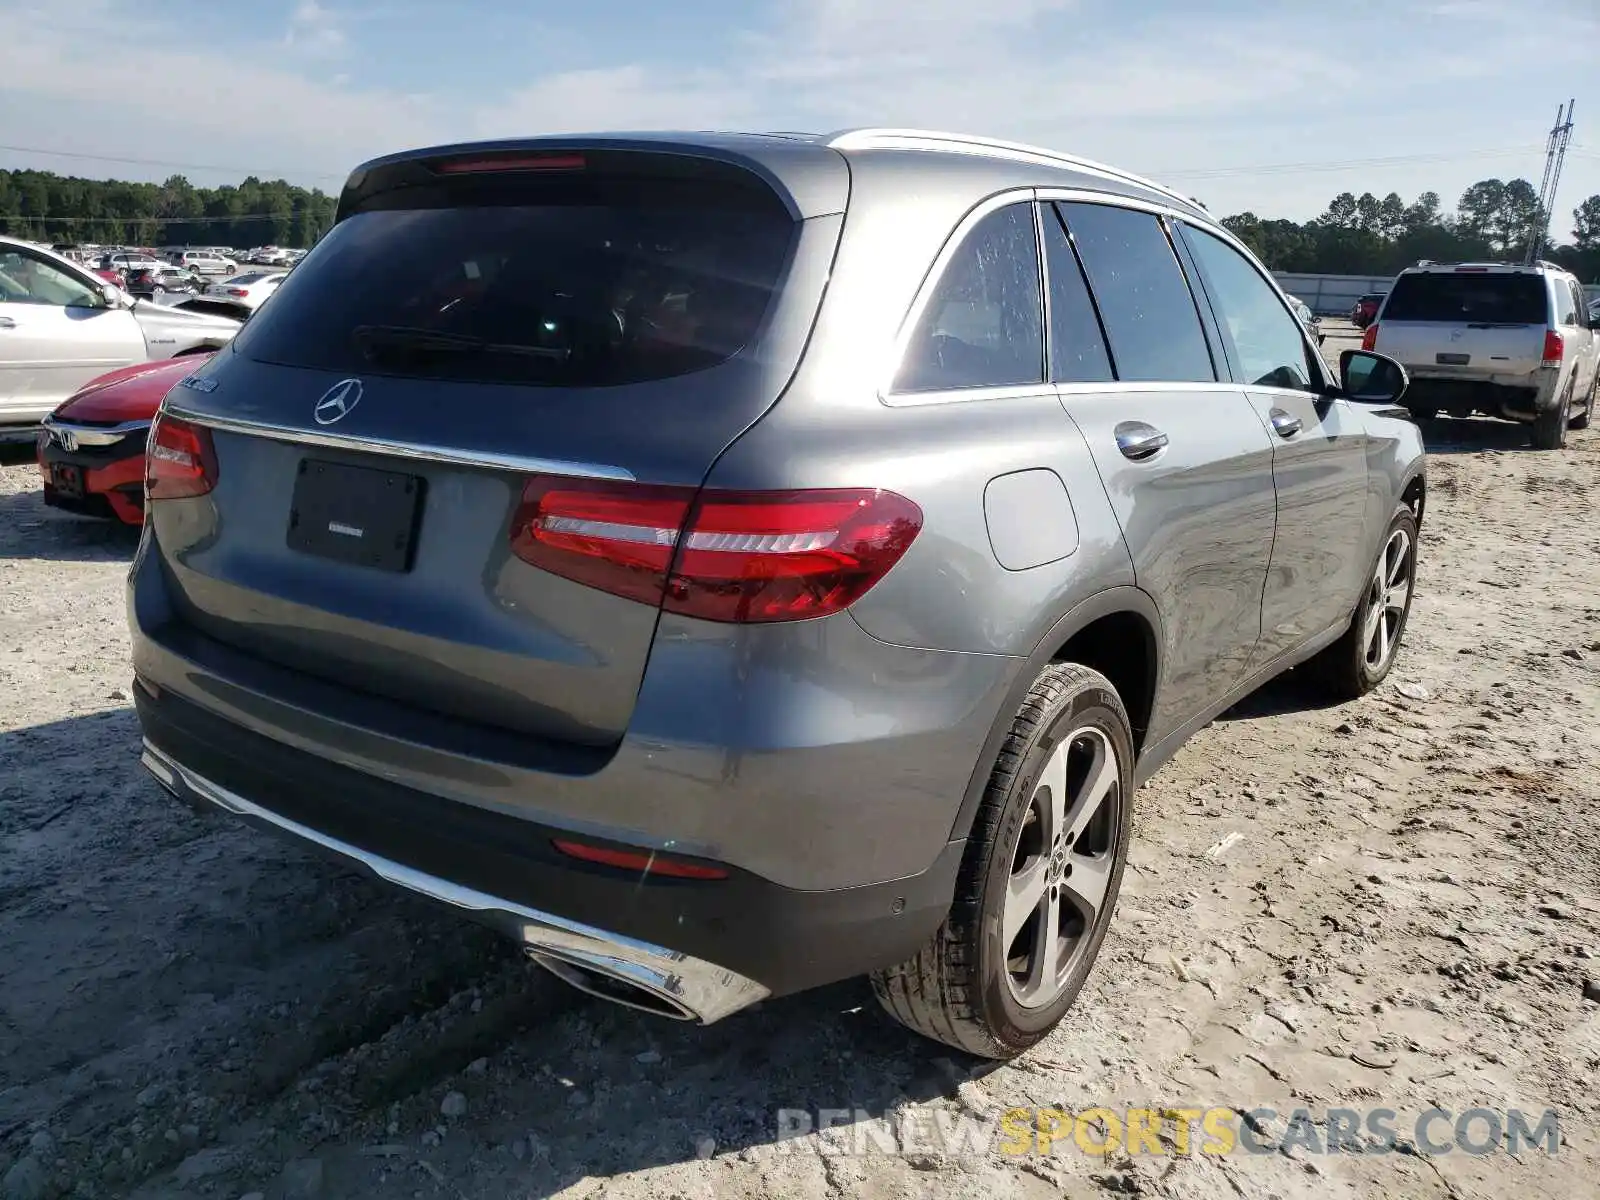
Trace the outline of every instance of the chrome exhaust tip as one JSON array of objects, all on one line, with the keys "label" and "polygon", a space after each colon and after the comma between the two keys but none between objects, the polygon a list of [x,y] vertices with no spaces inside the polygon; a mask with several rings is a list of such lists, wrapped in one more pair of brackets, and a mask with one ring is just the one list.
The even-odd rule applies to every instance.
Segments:
[{"label": "chrome exhaust tip", "polygon": [[654,1015],[691,1022],[699,1021],[700,1017],[682,1002],[667,992],[620,974],[530,948],[527,952],[529,958],[565,983],[580,991],[604,1000]]}]

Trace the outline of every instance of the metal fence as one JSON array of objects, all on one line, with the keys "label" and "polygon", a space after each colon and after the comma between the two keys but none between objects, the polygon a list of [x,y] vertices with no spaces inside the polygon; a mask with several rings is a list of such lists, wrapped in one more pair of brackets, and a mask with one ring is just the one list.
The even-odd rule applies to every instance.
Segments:
[{"label": "metal fence", "polygon": [[[1347,314],[1361,295],[1372,293],[1386,293],[1393,282],[1393,276],[1350,275],[1274,272],[1276,278],[1285,291],[1303,300],[1316,315],[1334,316]],[[1600,298],[1600,285],[1585,285],[1584,291],[1590,302]]]}]

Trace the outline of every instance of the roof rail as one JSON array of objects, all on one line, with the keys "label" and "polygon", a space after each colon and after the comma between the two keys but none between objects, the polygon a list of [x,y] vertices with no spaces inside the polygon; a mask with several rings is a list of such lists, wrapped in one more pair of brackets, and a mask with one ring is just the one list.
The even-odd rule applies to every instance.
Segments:
[{"label": "roof rail", "polygon": [[1204,211],[1199,202],[1171,188],[1130,172],[1095,161],[1036,146],[971,135],[941,131],[900,128],[868,128],[845,129],[825,136],[822,143],[837,150],[898,149],[977,154],[1045,165],[1065,167],[1133,184],[1179,201],[1187,207]]}]

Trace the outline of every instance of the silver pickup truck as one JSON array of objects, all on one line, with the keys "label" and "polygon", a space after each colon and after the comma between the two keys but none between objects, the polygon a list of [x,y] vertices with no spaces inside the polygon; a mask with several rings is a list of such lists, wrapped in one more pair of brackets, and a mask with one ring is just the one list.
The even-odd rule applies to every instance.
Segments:
[{"label": "silver pickup truck", "polygon": [[1587,427],[1593,409],[1600,363],[1600,333],[1593,329],[1583,290],[1573,274],[1554,264],[1442,263],[1423,262],[1400,273],[1363,340],[1363,348],[1390,356],[1405,365],[1412,381],[1403,401],[1417,419],[1481,414],[1530,424],[1533,444],[1540,449],[1561,449],[1568,430]]}]

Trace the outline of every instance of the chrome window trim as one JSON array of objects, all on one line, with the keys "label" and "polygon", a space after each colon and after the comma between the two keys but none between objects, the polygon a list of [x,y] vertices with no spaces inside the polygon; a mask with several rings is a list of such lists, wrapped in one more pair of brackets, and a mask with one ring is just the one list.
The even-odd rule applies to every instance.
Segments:
[{"label": "chrome window trim", "polygon": [[414,461],[471,468],[509,471],[524,474],[549,474],[635,483],[637,476],[624,468],[614,465],[541,458],[495,452],[458,449],[429,444],[311,430],[246,419],[211,414],[163,402],[162,413],[219,431],[329,449],[375,454]]},{"label": "chrome window trim", "polygon": [[[877,392],[879,401],[889,408],[1013,398],[1057,390],[1067,394],[1082,394],[1086,391],[1124,391],[1217,389],[1239,391],[1244,385],[1230,380],[1208,381],[1114,381],[1086,384],[1036,384],[937,390],[895,391],[892,386],[914,331],[951,261],[975,225],[987,216],[1011,203],[1079,202],[1126,208],[1173,220],[1181,220],[1219,236],[1254,260],[1248,249],[1222,227],[1191,213],[1157,202],[1089,189],[1045,186],[1008,189],[985,198],[966,213],[941,248],[897,332],[890,359],[892,366]],[[1040,267],[1041,287],[1047,286],[1042,263]],[[1273,287],[1282,297],[1282,289],[1268,276]],[[1049,332],[1045,329],[1045,341],[1048,348]]]}]

